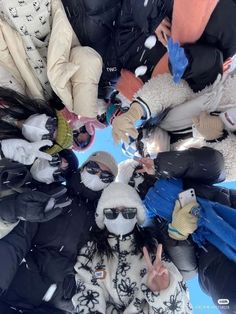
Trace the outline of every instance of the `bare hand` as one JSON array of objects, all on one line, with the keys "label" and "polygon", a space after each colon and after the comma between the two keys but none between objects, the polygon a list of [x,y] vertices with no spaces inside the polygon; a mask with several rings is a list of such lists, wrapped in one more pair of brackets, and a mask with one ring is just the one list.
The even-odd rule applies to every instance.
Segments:
[{"label": "bare hand", "polygon": [[138,173],[145,173],[145,172],[150,175],[155,175],[155,168],[154,161],[150,158],[139,158],[137,159],[133,158],[136,160],[142,165],[142,169],[137,170]]},{"label": "bare hand", "polygon": [[170,38],[171,34],[171,22],[170,24],[168,17],[164,18],[157,28],[156,27],[155,33],[159,41],[166,47],[167,47],[167,41],[169,36]]},{"label": "bare hand", "polygon": [[148,252],[146,247],[143,248],[143,252],[145,261],[147,265],[148,272],[147,279],[147,284],[148,288],[154,292],[158,292],[160,291],[168,288],[170,283],[170,278],[168,269],[164,266],[162,260],[161,261],[162,249],[162,244],[159,244],[157,248],[156,257],[156,258],[153,264],[152,263]]}]

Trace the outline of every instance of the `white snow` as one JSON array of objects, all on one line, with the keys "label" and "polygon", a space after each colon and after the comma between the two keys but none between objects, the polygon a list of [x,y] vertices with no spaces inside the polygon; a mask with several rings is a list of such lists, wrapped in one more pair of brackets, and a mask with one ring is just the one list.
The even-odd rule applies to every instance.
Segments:
[{"label": "white snow", "polygon": [[42,300],[46,302],[49,302],[51,299],[57,288],[57,285],[56,284],[52,284],[47,291],[44,296]]},{"label": "white snow", "polygon": [[135,74],[136,77],[141,76],[145,74],[147,70],[147,66],[139,66],[137,69],[136,67]]},{"label": "white snow", "polygon": [[157,40],[156,36],[152,35],[148,37],[145,42],[144,45],[146,48],[151,49],[155,46]]}]

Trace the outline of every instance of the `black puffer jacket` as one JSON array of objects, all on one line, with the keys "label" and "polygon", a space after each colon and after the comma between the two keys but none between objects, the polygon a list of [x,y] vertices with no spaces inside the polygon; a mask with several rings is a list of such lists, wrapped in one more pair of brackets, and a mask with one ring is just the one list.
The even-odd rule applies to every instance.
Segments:
[{"label": "black puffer jacket", "polygon": [[152,49],[145,48],[145,40],[151,35],[155,35],[155,30],[162,20],[167,16],[171,18],[172,8],[172,0],[156,0],[152,1],[134,0],[124,0],[117,24],[117,30],[116,41],[117,51],[122,67],[134,72],[136,68],[142,65],[148,66],[146,74],[139,77],[144,81],[148,81],[155,66],[166,52],[166,48],[157,40],[156,43]]},{"label": "black puffer jacket", "polygon": [[[155,177],[147,175],[146,174],[144,182],[139,185],[139,193],[141,198],[144,199],[150,187],[154,185],[158,177],[163,179],[172,178],[179,178],[183,179],[184,186],[185,190],[193,185],[197,196],[204,197],[208,199],[213,200],[212,198],[216,197],[217,192],[214,192],[217,190],[219,195],[219,190],[222,191],[222,200],[227,198],[225,194],[227,190],[228,200],[231,194],[230,190],[220,188],[212,186],[212,184],[218,183],[224,180],[224,160],[222,154],[217,150],[207,147],[199,148],[192,148],[182,151],[172,151],[159,153],[157,157],[154,161],[156,175]],[[205,186],[207,190],[203,190]]]},{"label": "black puffer jacket", "polygon": [[[127,69],[134,73],[137,67],[142,66],[147,66],[147,72],[139,77],[145,82],[150,79],[153,69],[167,50],[158,40],[153,48],[149,49],[145,46],[146,39],[151,35],[155,35],[155,30],[163,18],[167,17],[171,20],[172,16],[173,4],[173,0],[155,0],[151,1],[135,0],[124,0],[118,21],[117,36],[117,51],[122,67]],[[196,92],[213,83],[217,77],[217,75],[223,71],[223,62],[228,58],[233,56],[236,52],[236,25],[235,21],[236,7],[235,0],[220,0],[212,14],[202,35],[198,41],[192,44],[184,44],[185,53],[188,59],[188,65],[184,73],[183,77],[188,83],[194,92]],[[187,15],[189,12],[182,12]],[[171,65],[169,65],[171,71]]]},{"label": "black puffer jacket", "polygon": [[[48,303],[62,310],[68,311],[72,311],[73,307],[70,301],[71,292],[74,288],[74,273],[73,269],[76,259],[78,250],[87,242],[90,229],[95,225],[95,214],[96,204],[102,192],[94,192],[86,188],[81,182],[79,171],[73,175],[68,183],[68,187],[70,195],[73,199],[72,204],[65,209],[63,213],[50,221],[40,224],[27,224],[28,229],[24,232],[22,224],[18,225],[15,229],[0,242],[0,251],[8,253],[8,259],[4,260],[5,267],[4,269],[8,275],[3,277],[0,274],[0,285],[5,290],[9,284],[9,287],[2,297],[2,300],[13,306],[20,308],[34,308],[40,306],[43,302],[44,295],[53,284],[56,289]],[[22,263],[17,270],[17,266],[24,257],[26,261]],[[23,240],[17,244],[17,236]],[[1,279],[6,277],[8,280],[1,283]],[[12,248],[17,248],[16,253]],[[10,279],[14,278],[11,284]]]},{"label": "black puffer jacket", "polygon": [[185,51],[189,61],[189,64],[183,76],[183,77],[189,84],[192,89],[196,92],[203,89],[204,87],[213,83],[219,73],[222,73],[223,69],[223,62],[236,53],[236,24],[235,20],[236,10],[236,4],[235,0],[220,0],[216,6],[200,39],[196,43],[184,45]]},{"label": "black puffer jacket", "polygon": [[115,82],[119,76],[120,68],[116,54],[115,41],[116,18],[121,8],[121,0],[62,0],[68,18],[80,42],[84,46],[89,46],[96,50],[101,56],[103,60],[104,66],[99,88],[99,94],[100,98],[105,98],[107,92],[109,92],[109,86]]}]

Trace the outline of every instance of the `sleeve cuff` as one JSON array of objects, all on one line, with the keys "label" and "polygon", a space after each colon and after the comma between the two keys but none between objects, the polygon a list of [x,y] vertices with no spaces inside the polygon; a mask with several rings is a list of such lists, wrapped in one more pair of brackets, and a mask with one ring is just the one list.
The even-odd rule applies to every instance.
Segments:
[{"label": "sleeve cuff", "polygon": [[134,102],[137,101],[140,105],[142,108],[145,115],[143,117],[144,120],[149,120],[151,117],[151,112],[146,102],[143,101],[141,97],[137,97],[134,101]]}]

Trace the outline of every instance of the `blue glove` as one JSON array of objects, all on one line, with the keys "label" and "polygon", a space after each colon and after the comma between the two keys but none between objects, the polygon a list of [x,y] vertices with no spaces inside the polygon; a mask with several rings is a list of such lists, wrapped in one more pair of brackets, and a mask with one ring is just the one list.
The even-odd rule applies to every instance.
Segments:
[{"label": "blue glove", "polygon": [[181,48],[179,43],[174,43],[172,38],[169,38],[168,41],[167,47],[169,56],[169,60],[172,68],[172,71],[173,79],[175,83],[179,83],[179,82],[183,75],[188,64],[188,60],[186,56],[183,48]]}]

